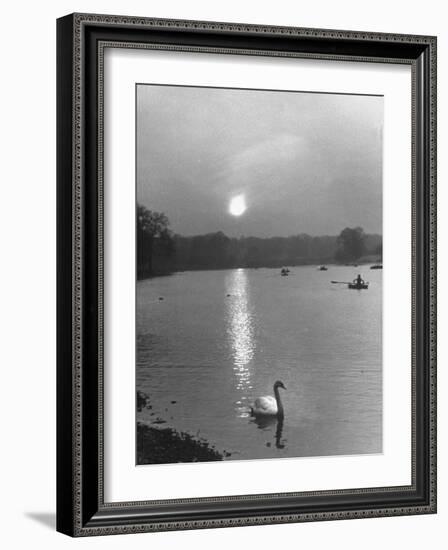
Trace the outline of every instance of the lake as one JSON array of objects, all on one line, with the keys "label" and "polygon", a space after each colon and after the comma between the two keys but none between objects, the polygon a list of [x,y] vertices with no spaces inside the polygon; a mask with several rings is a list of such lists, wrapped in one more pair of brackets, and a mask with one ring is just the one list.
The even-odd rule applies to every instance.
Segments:
[{"label": "lake", "polygon": [[[170,427],[206,440],[219,451],[230,453],[229,459],[246,459],[362,454],[382,452],[382,271],[361,267],[329,266],[327,271],[320,271],[314,266],[291,267],[290,276],[280,277],[280,270],[266,268],[184,272],[137,282],[137,344],[136,389],[149,394],[151,408],[137,413],[137,420],[161,427]],[[275,419],[262,423],[249,416],[250,406],[257,396],[273,395],[273,383],[282,380],[287,391],[280,390],[285,411],[284,423],[279,425]],[[370,283],[368,290],[349,290],[346,285],[332,284],[330,280],[351,281],[359,274]]]}]

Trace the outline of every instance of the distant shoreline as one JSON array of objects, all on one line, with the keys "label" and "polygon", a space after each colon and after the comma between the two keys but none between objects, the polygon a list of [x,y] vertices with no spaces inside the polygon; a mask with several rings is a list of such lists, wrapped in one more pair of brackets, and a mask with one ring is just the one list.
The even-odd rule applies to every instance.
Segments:
[{"label": "distant shoreline", "polygon": [[205,271],[225,271],[237,269],[280,269],[284,267],[316,267],[323,265],[330,267],[351,267],[355,268],[372,264],[383,263],[380,257],[369,256],[364,258],[360,258],[356,263],[347,264],[334,262],[334,259],[325,259],[314,261],[306,261],[299,263],[288,263],[272,265],[258,265],[254,266],[242,265],[231,266],[203,267],[190,267],[183,269],[177,269],[170,272],[160,273],[156,273],[138,278],[137,281],[142,281],[155,278],[171,276],[179,273]]}]

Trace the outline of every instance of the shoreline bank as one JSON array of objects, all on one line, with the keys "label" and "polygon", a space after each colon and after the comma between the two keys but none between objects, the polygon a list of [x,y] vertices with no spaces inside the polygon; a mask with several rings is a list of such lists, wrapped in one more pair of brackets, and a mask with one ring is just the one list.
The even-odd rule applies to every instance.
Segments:
[{"label": "shoreline bank", "polygon": [[227,452],[220,453],[204,439],[197,439],[185,432],[179,432],[173,428],[158,428],[145,424],[141,422],[137,422],[137,465],[150,464],[161,464],[185,462],[191,462],[214,461],[223,460],[231,454]]}]

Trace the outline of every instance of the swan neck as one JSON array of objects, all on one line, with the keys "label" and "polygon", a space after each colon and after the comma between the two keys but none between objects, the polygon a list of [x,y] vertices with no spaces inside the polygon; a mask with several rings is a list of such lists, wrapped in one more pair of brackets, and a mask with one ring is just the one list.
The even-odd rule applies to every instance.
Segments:
[{"label": "swan neck", "polygon": [[283,405],[281,401],[279,389],[278,387],[274,387],[274,393],[277,404],[277,413],[278,417],[283,418],[284,414],[284,412]]}]

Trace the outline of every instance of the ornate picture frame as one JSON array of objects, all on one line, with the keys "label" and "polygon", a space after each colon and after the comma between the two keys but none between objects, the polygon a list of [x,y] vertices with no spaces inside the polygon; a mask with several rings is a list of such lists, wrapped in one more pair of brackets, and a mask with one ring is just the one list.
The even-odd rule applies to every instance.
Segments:
[{"label": "ornate picture frame", "polygon": [[[57,211],[58,253],[57,446],[57,530],[71,536],[82,536],[279,523],[436,513],[436,37],[346,31],[84,14],[72,14],[57,20]],[[412,159],[412,270],[412,355],[409,359],[412,378],[412,464],[411,485],[371,487],[166,499],[154,499],[149,492],[145,500],[112,502],[105,501],[104,458],[104,236],[104,52],[108,47],[178,51],[301,59],[409,65],[412,73]]]}]

